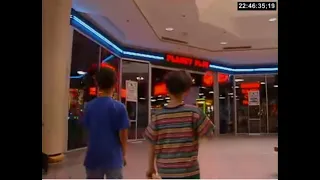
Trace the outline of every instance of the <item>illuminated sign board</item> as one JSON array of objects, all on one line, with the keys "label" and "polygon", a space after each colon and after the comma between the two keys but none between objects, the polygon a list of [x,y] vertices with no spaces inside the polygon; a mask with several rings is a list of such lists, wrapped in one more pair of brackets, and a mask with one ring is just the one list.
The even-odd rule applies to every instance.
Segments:
[{"label": "illuminated sign board", "polygon": [[241,90],[241,94],[243,94],[243,98],[242,103],[244,105],[248,105],[248,92],[250,91],[254,91],[258,90],[259,92],[260,86],[260,82],[247,82],[245,83],[241,83],[240,86]]},{"label": "illuminated sign board", "polygon": [[178,65],[182,66],[195,68],[208,69],[210,64],[210,62],[208,61],[202,60],[186,57],[169,54],[166,54],[166,56],[165,61],[171,64]]},{"label": "illuminated sign board", "polygon": [[[208,71],[204,74],[203,79],[203,85],[207,87],[211,87],[214,83],[214,75],[212,71]],[[219,84],[228,82],[229,80],[229,76],[228,74],[218,73],[218,82]]]}]

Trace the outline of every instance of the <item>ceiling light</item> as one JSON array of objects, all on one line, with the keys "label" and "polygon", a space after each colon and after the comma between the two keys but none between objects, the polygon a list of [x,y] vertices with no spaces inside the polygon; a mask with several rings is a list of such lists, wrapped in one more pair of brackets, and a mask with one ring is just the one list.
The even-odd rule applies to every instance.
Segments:
[{"label": "ceiling light", "polygon": [[226,42],[220,42],[221,45],[226,45],[228,43]]},{"label": "ceiling light", "polygon": [[145,79],[142,77],[136,77],[136,78],[139,82],[141,79],[141,81]]},{"label": "ceiling light", "polygon": [[235,79],[235,82],[240,82],[244,81],[244,79]]},{"label": "ceiling light", "polygon": [[82,75],[86,74],[86,72],[82,71],[77,71],[77,74]]},{"label": "ceiling light", "polygon": [[272,86],[276,88],[279,86],[277,85]]},{"label": "ceiling light", "polygon": [[209,94],[213,94],[215,92],[211,91],[210,90]]},{"label": "ceiling light", "polygon": [[175,29],[171,27],[168,27],[164,29],[167,31],[173,31]]},{"label": "ceiling light", "polygon": [[260,82],[261,85],[265,84],[265,82]]},{"label": "ceiling light", "polygon": [[273,22],[277,20],[277,18],[271,18],[270,17],[269,22]]}]

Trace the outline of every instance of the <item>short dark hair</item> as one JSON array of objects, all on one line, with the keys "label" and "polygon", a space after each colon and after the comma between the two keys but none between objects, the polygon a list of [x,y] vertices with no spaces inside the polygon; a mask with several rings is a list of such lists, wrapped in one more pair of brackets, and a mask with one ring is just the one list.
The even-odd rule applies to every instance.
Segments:
[{"label": "short dark hair", "polygon": [[179,95],[189,90],[193,83],[192,82],[192,78],[190,74],[188,72],[180,70],[181,71],[173,71],[168,73],[165,78],[165,82],[167,89],[168,90],[170,94],[177,95]]},{"label": "short dark hair", "polygon": [[96,74],[96,79],[99,89],[103,90],[107,90],[113,88],[115,85],[117,80],[117,76],[115,71],[113,69],[105,67],[101,67]]}]

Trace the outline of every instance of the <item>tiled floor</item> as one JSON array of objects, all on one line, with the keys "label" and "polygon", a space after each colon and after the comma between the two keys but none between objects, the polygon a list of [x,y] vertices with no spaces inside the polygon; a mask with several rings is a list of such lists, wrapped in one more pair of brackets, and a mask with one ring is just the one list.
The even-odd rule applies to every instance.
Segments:
[{"label": "tiled floor", "polygon": [[[205,178],[209,179],[213,178],[226,179],[273,179],[277,178],[277,155],[274,151],[274,146],[277,146],[278,139],[277,136],[268,136],[264,137],[260,136],[256,136],[234,137],[226,136],[224,137],[220,137],[213,140],[204,142],[201,144],[199,157],[201,172],[201,178]],[[48,176],[47,175],[42,178],[59,179],[81,179],[85,178],[85,172],[82,164],[85,150],[68,153],[64,162],[59,164],[51,165]],[[132,179],[140,178],[144,178],[145,171],[147,167],[147,145],[144,141],[139,143],[130,143],[128,153],[128,164],[124,170],[124,177]]]}]

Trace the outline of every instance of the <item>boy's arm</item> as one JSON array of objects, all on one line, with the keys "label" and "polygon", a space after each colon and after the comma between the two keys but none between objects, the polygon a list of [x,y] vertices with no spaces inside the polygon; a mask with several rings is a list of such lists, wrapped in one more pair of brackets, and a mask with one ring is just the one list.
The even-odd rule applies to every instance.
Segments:
[{"label": "boy's arm", "polygon": [[124,156],[126,156],[127,148],[128,133],[128,129],[130,125],[130,124],[127,112],[122,103],[121,106],[119,113],[118,111],[120,118],[116,120],[117,122],[117,127],[119,132],[120,142],[122,147],[123,155]]},{"label": "boy's arm", "polygon": [[152,119],[150,123],[146,129],[144,135],[145,139],[150,143],[149,147],[148,160],[148,168],[147,177],[153,176],[152,175],[152,173],[155,173],[154,161],[155,159],[155,146],[157,142],[158,137],[158,133],[155,122],[156,117],[154,114],[151,119]]},{"label": "boy's arm", "polygon": [[213,135],[214,129],[214,125],[210,119],[204,114],[201,110],[199,114],[195,113],[194,115],[196,120],[196,131],[198,135],[199,138],[204,138],[202,137],[211,138]]}]

